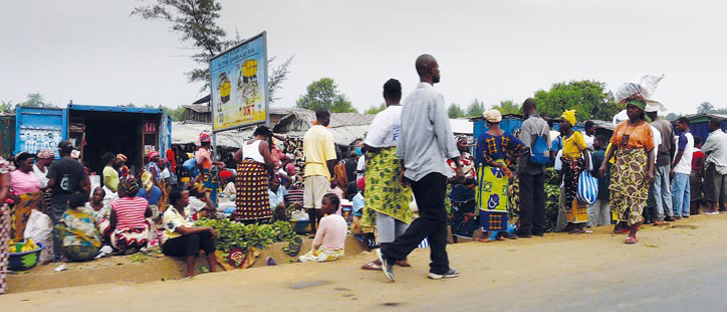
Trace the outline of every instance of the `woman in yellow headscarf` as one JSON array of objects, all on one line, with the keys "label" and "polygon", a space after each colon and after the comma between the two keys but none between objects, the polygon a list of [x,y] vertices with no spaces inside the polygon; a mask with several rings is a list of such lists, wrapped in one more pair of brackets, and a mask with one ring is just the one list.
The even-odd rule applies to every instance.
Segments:
[{"label": "woman in yellow headscarf", "polygon": [[589,167],[589,156],[586,143],[582,133],[572,130],[576,123],[576,110],[568,110],[561,115],[560,132],[563,138],[563,147],[561,160],[562,164],[560,175],[564,183],[562,190],[565,196],[567,211],[568,226],[571,234],[577,234],[584,233],[584,227],[588,220],[587,205],[579,201],[576,197],[580,173]]}]

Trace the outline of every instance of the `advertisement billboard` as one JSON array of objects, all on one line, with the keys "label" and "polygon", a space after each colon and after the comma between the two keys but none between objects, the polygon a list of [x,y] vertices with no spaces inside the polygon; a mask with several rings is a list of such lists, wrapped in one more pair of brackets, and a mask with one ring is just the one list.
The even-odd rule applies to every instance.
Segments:
[{"label": "advertisement billboard", "polygon": [[210,76],[213,128],[214,132],[228,130],[250,125],[266,123],[268,116],[267,71],[267,56],[266,33],[264,32],[239,44],[212,58],[210,62]]}]

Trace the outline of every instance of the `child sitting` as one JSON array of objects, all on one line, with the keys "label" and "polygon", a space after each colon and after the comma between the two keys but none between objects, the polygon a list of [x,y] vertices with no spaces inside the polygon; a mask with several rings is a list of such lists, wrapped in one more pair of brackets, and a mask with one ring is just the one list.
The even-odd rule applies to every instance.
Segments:
[{"label": "child sitting", "polygon": [[340,199],[334,193],[328,193],[323,197],[321,208],[323,214],[328,215],[321,219],[313,241],[311,251],[300,257],[300,262],[306,262],[310,261],[319,262],[324,262],[336,260],[344,255],[344,247],[347,231],[347,224],[344,218],[335,212],[339,209],[340,203]]}]

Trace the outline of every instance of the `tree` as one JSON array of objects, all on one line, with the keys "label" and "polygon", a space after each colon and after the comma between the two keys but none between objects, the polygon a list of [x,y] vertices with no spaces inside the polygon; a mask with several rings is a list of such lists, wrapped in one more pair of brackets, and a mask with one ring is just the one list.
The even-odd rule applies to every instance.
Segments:
[{"label": "tree", "polygon": [[720,108],[713,110],[713,113],[718,114],[727,114],[727,108]]},{"label": "tree", "polygon": [[322,78],[321,80],[315,81],[308,86],[306,94],[302,95],[296,102],[296,107],[313,110],[326,109],[333,113],[338,113],[357,112],[345,95],[338,90],[338,87],[332,78]]},{"label": "tree", "polygon": [[[208,90],[209,84],[209,62],[212,57],[233,46],[244,41],[238,34],[234,40],[226,39],[227,32],[217,24],[223,7],[217,0],[154,0],[156,4],[137,7],[132,11],[130,15],[138,15],[147,20],[161,20],[170,23],[170,30],[181,35],[180,42],[192,42],[192,49],[197,51],[190,57],[193,61],[200,64],[199,68],[193,69],[186,73],[189,83],[203,82],[202,92]],[[271,66],[268,79],[268,87],[269,101],[273,102],[278,99],[275,95],[277,90],[282,89],[282,83],[287,79],[288,69],[293,57],[292,56],[277,67]],[[267,64],[272,64],[274,57],[269,60]]]},{"label": "tree", "polygon": [[464,117],[465,114],[463,110],[457,104],[453,103],[448,107],[448,112],[449,118],[454,119],[460,118]]},{"label": "tree", "polygon": [[27,95],[27,97],[26,101],[22,102],[19,106],[26,107],[33,107],[42,108],[55,107],[55,105],[45,101],[42,94],[38,92],[34,93],[31,93]]},{"label": "tree", "polygon": [[4,101],[0,102],[0,114],[14,114],[15,110],[15,105],[11,102],[13,101],[9,101],[7,102]]},{"label": "tree", "polygon": [[171,116],[173,121],[182,121],[185,119],[186,109],[182,106],[180,106],[175,109],[173,109],[166,107],[162,107],[162,108],[167,115]]},{"label": "tree", "polygon": [[674,114],[676,113],[670,113],[665,116],[665,120],[672,121],[676,120],[682,116],[679,115]]},{"label": "tree", "polygon": [[520,105],[517,104],[511,100],[503,100],[498,104],[493,106],[492,109],[498,110],[501,114],[505,115],[506,114],[519,114],[521,113],[521,109]]},{"label": "tree", "polygon": [[580,81],[562,82],[553,84],[549,91],[540,90],[535,93],[534,100],[537,102],[538,113],[544,113],[550,116],[559,116],[566,110],[576,110],[578,120],[584,121],[589,119],[606,120],[612,120],[613,116],[619,112],[619,107],[615,102],[611,93],[605,91],[605,83],[596,81],[586,80]]},{"label": "tree", "polygon": [[385,103],[381,103],[381,104],[377,106],[373,105],[368,109],[365,112],[365,114],[377,114],[382,111],[386,109],[387,107]]},{"label": "tree", "polygon": [[467,107],[467,111],[466,116],[469,117],[482,117],[485,110],[485,104],[477,99],[473,99],[475,100]]},{"label": "tree", "polygon": [[697,114],[703,114],[710,113],[714,111],[714,105],[707,101],[703,102],[699,105],[697,110]]}]

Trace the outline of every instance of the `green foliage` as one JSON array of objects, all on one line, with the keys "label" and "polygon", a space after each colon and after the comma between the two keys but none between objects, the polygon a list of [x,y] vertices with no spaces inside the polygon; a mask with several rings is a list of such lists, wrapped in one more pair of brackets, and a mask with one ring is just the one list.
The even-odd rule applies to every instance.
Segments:
[{"label": "green foliage", "polygon": [[584,121],[589,119],[606,120],[612,120],[613,116],[619,112],[619,108],[614,101],[612,93],[605,91],[605,83],[588,80],[579,81],[563,82],[553,84],[549,91],[540,90],[535,93],[534,99],[538,106],[538,112],[546,114],[550,116],[559,116],[566,110],[577,109],[577,120]]},{"label": "green foliage", "polygon": [[504,115],[507,114],[520,114],[521,112],[521,107],[513,101],[511,100],[503,100],[497,105],[495,105],[491,108],[497,110],[502,114]]},{"label": "green foliage", "polygon": [[297,236],[290,224],[284,221],[280,221],[270,224],[254,224],[246,225],[226,219],[216,220],[203,219],[197,222],[197,226],[211,226],[217,233],[215,240],[215,245],[217,249],[227,253],[234,247],[239,247],[245,251],[251,247],[256,247],[262,249],[276,242],[292,242]]},{"label": "green foliage", "polygon": [[697,110],[697,114],[703,114],[710,113],[714,111],[714,105],[707,101],[700,103]]},{"label": "green foliage", "polygon": [[448,107],[448,114],[451,119],[461,118],[465,116],[464,111],[457,104],[453,103]]},{"label": "green foliage", "polygon": [[[201,66],[186,73],[189,82],[203,82],[202,92],[207,91],[209,87],[209,61],[212,57],[244,40],[237,35],[235,39],[226,39],[227,35],[226,31],[218,25],[222,6],[217,0],[152,0],[155,4],[136,7],[130,15],[138,15],[147,20],[161,20],[169,23],[171,31],[181,35],[180,41],[192,43],[193,49],[197,51],[190,58]],[[292,57],[277,67],[271,65],[275,58],[273,57],[268,62],[271,67],[268,79],[268,91],[270,103],[277,100],[276,91],[282,88],[282,84],[287,78]]]},{"label": "green foliage", "polygon": [[482,117],[485,110],[485,103],[477,99],[473,99],[475,100],[467,107],[466,114],[467,117]]},{"label": "green foliage", "polygon": [[546,169],[545,197],[546,197],[545,216],[546,222],[545,227],[547,232],[553,232],[556,224],[559,207],[560,185],[560,181],[558,181],[558,174],[556,170],[551,167]]},{"label": "green foliage", "polygon": [[365,112],[365,114],[377,114],[382,111],[386,109],[386,105],[387,104],[383,103],[378,106],[373,106],[373,105],[368,109]]},{"label": "green foliage", "polygon": [[25,107],[48,108],[56,107],[55,105],[45,101],[42,94],[37,92],[36,93],[32,93],[27,95],[27,97],[26,101],[22,102],[19,106]]},{"label": "green foliage", "polygon": [[333,113],[342,113],[357,112],[345,95],[338,90],[338,87],[332,78],[322,78],[321,80],[315,81],[308,86],[306,94],[302,95],[296,103],[296,107],[313,110],[326,109]]},{"label": "green foliage", "polygon": [[1,102],[0,103],[0,114],[14,114],[15,110],[15,106],[11,101],[5,102],[7,101],[3,101]]},{"label": "green foliage", "polygon": [[172,109],[167,107],[163,107],[164,112],[171,117],[173,121],[183,121],[185,118],[186,109],[184,107],[180,106],[175,109]]}]

